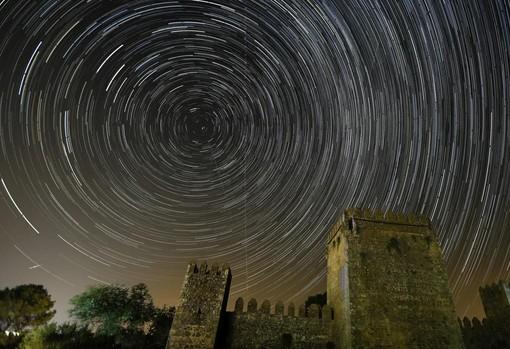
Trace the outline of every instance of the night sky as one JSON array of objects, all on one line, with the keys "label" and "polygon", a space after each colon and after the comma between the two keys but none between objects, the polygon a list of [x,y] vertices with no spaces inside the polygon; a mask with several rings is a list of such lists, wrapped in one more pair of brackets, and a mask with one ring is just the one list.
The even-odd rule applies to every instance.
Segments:
[{"label": "night sky", "polygon": [[52,1],[0,0],[0,288],[29,282],[44,284],[57,302],[57,320],[66,319],[67,300],[90,285],[146,282],[157,303],[176,304],[187,262],[192,260],[229,263],[233,271],[232,300],[239,296],[298,302],[326,288],[325,248],[327,232],[343,209],[351,206],[420,213],[430,215],[442,247],[459,316],[483,315],[477,293],[480,285],[510,276],[510,3],[506,0],[379,0],[192,0],[142,1],[70,0]]}]

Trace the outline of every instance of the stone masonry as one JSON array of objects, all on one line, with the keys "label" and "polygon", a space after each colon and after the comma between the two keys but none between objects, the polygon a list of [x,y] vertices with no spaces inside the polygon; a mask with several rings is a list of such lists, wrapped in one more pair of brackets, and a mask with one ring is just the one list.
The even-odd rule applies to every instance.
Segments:
[{"label": "stone masonry", "polygon": [[510,283],[501,281],[498,283],[479,288],[480,295],[486,316],[489,318],[496,318],[503,314],[509,314],[510,306]]},{"label": "stone masonry", "polygon": [[331,334],[333,342],[340,348],[453,348],[457,349],[463,347],[460,329],[457,321],[440,248],[436,240],[429,221],[425,216],[386,214],[366,210],[348,209],[330,232],[327,251],[328,281],[327,279],[328,304],[334,309],[335,318]]},{"label": "stone masonry", "polygon": [[195,263],[189,263],[183,286],[181,291],[180,302],[176,310],[176,312],[170,332],[167,349],[214,349],[215,345],[220,328],[220,319],[224,318],[230,288],[231,278],[231,272],[229,268],[225,266],[221,269],[215,265],[211,269],[204,263],[198,267]]},{"label": "stone masonry", "polygon": [[327,305],[322,308],[314,304],[307,309],[302,305],[297,308],[291,302],[286,309],[282,302],[277,302],[273,307],[267,299],[259,305],[255,299],[251,299],[246,306],[242,298],[237,299],[234,312],[226,312],[231,278],[230,269],[190,264],[186,274],[180,300],[170,333],[167,349],[260,349],[264,348],[353,349],[404,349],[463,349],[460,327],[457,320],[440,249],[428,218],[420,216],[377,212],[349,208],[333,227],[328,237],[327,250]]},{"label": "stone masonry", "polygon": [[243,311],[244,300],[240,297],[236,302],[236,308],[234,312],[227,313],[227,336],[226,347],[232,349],[255,348],[297,348],[320,349],[331,348],[332,344],[329,339],[329,325],[332,319],[332,311],[327,305],[321,308],[317,305],[311,305],[306,312],[304,303],[297,311],[293,303],[289,304],[286,314],[282,301],[276,304],[272,313],[270,301],[266,300],[257,309],[257,300],[251,299],[248,303],[247,311]]}]

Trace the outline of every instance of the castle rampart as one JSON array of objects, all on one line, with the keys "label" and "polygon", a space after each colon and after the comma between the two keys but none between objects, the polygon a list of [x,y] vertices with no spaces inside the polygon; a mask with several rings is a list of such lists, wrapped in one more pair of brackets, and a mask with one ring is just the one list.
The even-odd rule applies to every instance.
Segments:
[{"label": "castle rampart", "polygon": [[269,300],[237,299],[232,313],[226,311],[231,276],[229,267],[189,264],[181,293],[181,297],[171,329],[167,349],[197,349],[228,348],[237,349],[282,348],[361,349],[379,348],[462,349],[463,345],[440,249],[428,218],[421,215],[354,209],[347,209],[328,234],[327,255],[327,306],[321,307],[313,304],[306,309],[304,304],[297,307],[292,303],[286,305],[280,300],[273,305]]},{"label": "castle rampart", "polygon": [[258,308],[256,299],[249,300],[246,312],[242,306],[244,300],[240,298],[236,300],[235,312],[227,313],[229,330],[229,335],[227,340],[228,346],[233,349],[250,348],[283,348],[287,347],[298,348],[331,348],[332,344],[329,339],[329,326],[333,316],[330,306],[325,306],[321,308],[313,303],[306,312],[304,304],[300,305],[298,313],[295,313],[295,307],[293,303],[289,303],[286,314],[284,304],[280,300],[273,308],[269,300],[264,300]]},{"label": "castle rampart", "polygon": [[460,323],[466,349],[506,348],[510,348],[510,283],[507,281],[501,281],[480,288],[479,291],[486,316],[482,321],[476,318],[470,319],[464,318]]}]

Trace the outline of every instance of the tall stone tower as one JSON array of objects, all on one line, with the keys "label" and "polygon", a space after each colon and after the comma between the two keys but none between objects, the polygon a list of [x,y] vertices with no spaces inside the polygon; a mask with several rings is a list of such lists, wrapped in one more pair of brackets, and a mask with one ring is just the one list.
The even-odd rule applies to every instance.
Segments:
[{"label": "tall stone tower", "polygon": [[215,264],[209,269],[206,263],[202,263],[199,268],[195,263],[189,263],[182,288],[179,302],[170,332],[169,338],[166,349],[209,349],[218,348],[217,340],[221,322],[224,317],[228,300],[231,280],[231,271],[226,265],[220,269]]},{"label": "tall stone tower", "polygon": [[482,302],[487,318],[495,319],[506,316],[510,313],[510,283],[502,281],[495,284],[479,288],[480,295]]},{"label": "tall stone tower", "polygon": [[421,216],[388,214],[348,208],[329,234],[327,250],[327,284],[328,304],[334,309],[334,319],[330,335],[339,349],[360,348],[403,348],[458,349],[463,347],[460,329],[457,321],[440,248],[432,231],[429,219]]}]

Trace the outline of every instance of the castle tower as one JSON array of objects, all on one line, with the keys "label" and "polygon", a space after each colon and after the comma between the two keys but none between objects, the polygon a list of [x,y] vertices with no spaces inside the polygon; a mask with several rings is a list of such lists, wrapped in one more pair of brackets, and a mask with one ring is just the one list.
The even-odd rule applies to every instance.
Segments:
[{"label": "castle tower", "polygon": [[421,216],[386,214],[349,208],[334,226],[329,235],[327,250],[327,286],[328,304],[333,308],[334,314],[331,331],[331,336],[337,347],[342,349],[361,348],[418,348],[422,349],[463,348],[461,332],[457,321],[440,248],[432,231],[429,219]]},{"label": "castle tower", "polygon": [[166,349],[212,349],[218,347],[217,340],[220,324],[225,314],[231,282],[231,270],[226,266],[220,269],[214,265],[210,270],[205,262],[199,267],[193,263],[189,263],[181,292],[180,299],[172,325]]},{"label": "castle tower", "polygon": [[480,295],[485,312],[487,318],[496,319],[506,315],[510,314],[510,284],[506,282],[500,281],[499,283],[479,288]]}]

